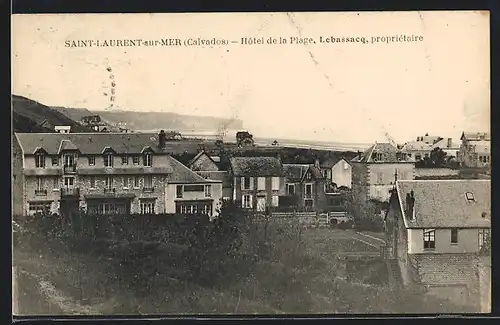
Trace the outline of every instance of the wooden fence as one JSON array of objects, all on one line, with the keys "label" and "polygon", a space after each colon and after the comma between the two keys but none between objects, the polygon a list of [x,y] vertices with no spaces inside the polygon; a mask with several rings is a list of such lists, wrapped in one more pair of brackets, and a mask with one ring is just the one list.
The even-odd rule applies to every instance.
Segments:
[{"label": "wooden fence", "polygon": [[[274,212],[268,216],[267,218],[283,222],[291,222],[296,221],[300,224],[307,228],[317,228],[315,229],[329,228],[335,226],[339,226],[340,229],[344,224],[348,229],[352,223],[351,217],[345,212],[315,213],[317,212]],[[265,220],[266,217],[262,216],[264,217],[259,220]]]}]

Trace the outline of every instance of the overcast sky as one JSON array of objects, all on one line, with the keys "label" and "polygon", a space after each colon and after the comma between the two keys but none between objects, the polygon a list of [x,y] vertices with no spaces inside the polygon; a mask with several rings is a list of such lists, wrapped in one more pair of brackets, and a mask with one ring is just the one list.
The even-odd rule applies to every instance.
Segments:
[{"label": "overcast sky", "polygon": [[[190,114],[240,118],[251,133],[261,137],[278,137],[347,142],[364,142],[383,141],[386,131],[398,142],[405,142],[427,133],[458,139],[462,130],[489,131],[489,15],[477,12],[401,12],[397,13],[365,13],[185,14],[27,15],[12,17],[13,71],[13,93],[31,98],[47,105],[109,109],[110,74],[114,75],[116,86],[115,105],[124,110],[143,111],[164,111]],[[317,45],[265,45],[243,46],[238,44],[210,47],[117,47],[67,48],[63,42],[67,40],[145,39],[214,37],[237,41],[242,37],[288,37],[299,36],[316,38]],[[404,35],[423,35],[424,42],[381,44],[319,44],[319,37],[365,36],[370,40],[372,36]]]}]

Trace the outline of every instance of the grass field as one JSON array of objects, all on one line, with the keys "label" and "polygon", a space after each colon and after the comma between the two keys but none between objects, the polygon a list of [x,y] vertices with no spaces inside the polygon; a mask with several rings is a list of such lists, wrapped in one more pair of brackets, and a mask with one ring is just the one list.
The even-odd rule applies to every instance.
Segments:
[{"label": "grass field", "polygon": [[[345,266],[343,260],[338,256],[338,252],[372,252],[377,249],[354,239],[355,232],[350,230],[310,229],[302,232],[299,238],[284,233],[272,236],[272,252],[268,257],[259,259],[252,265],[241,265],[248,273],[239,272],[229,275],[210,287],[195,283],[182,275],[184,271],[174,264],[177,249],[167,245],[149,259],[141,260],[132,265],[123,264],[130,249],[124,244],[121,251],[115,249],[106,253],[104,249],[82,249],[76,252],[56,242],[40,239],[39,243],[33,242],[31,247],[22,246],[14,250],[14,264],[28,273],[37,274],[35,279],[20,278],[19,288],[28,294],[30,299],[21,299],[20,312],[25,313],[48,313],[56,311],[66,314],[84,313],[91,314],[220,314],[243,313],[247,314],[348,313],[437,312],[446,312],[445,308],[434,302],[424,304],[420,297],[402,293],[396,294],[387,288],[351,283],[344,279]],[[45,282],[44,286],[57,288],[44,296],[40,295],[40,278]],[[60,292],[59,296],[54,296],[53,291]]]}]

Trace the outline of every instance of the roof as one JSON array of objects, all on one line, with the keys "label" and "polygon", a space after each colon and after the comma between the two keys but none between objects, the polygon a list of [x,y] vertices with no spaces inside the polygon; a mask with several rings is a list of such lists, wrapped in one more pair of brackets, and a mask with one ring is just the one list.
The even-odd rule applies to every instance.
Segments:
[{"label": "roof", "polygon": [[455,143],[452,142],[450,147],[448,147],[448,139],[444,138],[438,141],[439,142],[434,143],[432,147],[435,148],[439,148],[444,150],[449,149],[454,149],[458,150],[460,146],[459,144]]},{"label": "roof", "polygon": [[[375,143],[368,149],[361,154],[361,156],[358,156],[351,160],[351,162],[368,163],[392,163],[411,162],[415,162],[412,157],[399,157],[398,153],[399,151],[396,147],[389,143]],[[378,161],[376,156],[378,153],[382,154],[382,159]]]},{"label": "roof", "polygon": [[[190,167],[202,156],[204,155],[208,157],[216,166],[218,164],[214,161],[213,157],[209,156],[206,152],[202,150],[203,151],[201,151],[187,163],[187,166]],[[220,163],[220,159],[219,157],[219,161]]]},{"label": "roof", "polygon": [[318,168],[313,165],[305,164],[283,164],[283,176],[289,180],[293,180],[300,181],[305,177],[306,173],[310,170],[315,179],[320,179],[324,177],[321,172]]},{"label": "roof", "polygon": [[350,164],[350,162],[346,159],[343,157],[330,157],[320,164],[320,167],[325,168],[331,168],[337,164],[338,162],[343,160]]},{"label": "roof", "polygon": [[423,141],[410,141],[405,144],[401,150],[402,152],[413,151],[432,151],[433,147]]},{"label": "roof", "polygon": [[[490,218],[491,212],[491,187],[490,180],[483,180],[471,179],[469,180],[409,180],[397,181],[396,185],[400,208],[407,228],[487,228],[491,226]],[[404,211],[406,196],[413,191],[415,199],[414,210],[415,218],[411,221]],[[469,203],[466,197],[467,192],[473,193],[475,201]],[[485,212],[487,217],[482,217]]]},{"label": "roof", "polygon": [[280,160],[274,157],[234,157],[230,159],[231,170],[234,176],[281,176],[283,175],[283,169]]},{"label": "roof", "polygon": [[412,255],[414,263],[419,275],[420,281],[425,284],[432,285],[443,285],[468,284],[476,279],[475,267],[480,263],[476,254],[466,254],[462,253],[456,254],[444,254],[434,253],[432,254],[414,254]]},{"label": "roof", "polygon": [[219,183],[222,181],[216,180],[209,180],[202,177],[195,172],[191,170],[180,162],[170,156],[167,157],[169,163],[172,170],[172,174],[168,178],[168,183]]},{"label": "roof", "polygon": [[[69,145],[73,148],[77,148],[83,154],[102,154],[104,148],[108,147],[112,149],[117,153],[140,154],[145,147],[150,146],[155,153],[162,152],[158,147],[158,135],[153,133],[70,133],[66,134],[62,133],[15,133],[16,136],[25,155],[33,154],[37,148],[42,148],[50,155],[58,154],[61,143],[66,142],[65,146]],[[169,143],[167,140],[165,151],[169,151]]]},{"label": "roof", "polygon": [[[491,139],[490,133],[488,132],[465,132],[465,130],[462,134],[461,139],[462,141],[464,139],[468,141],[474,141],[485,140],[490,141]],[[481,137],[484,137],[482,140]]]},{"label": "roof", "polygon": [[228,172],[226,171],[196,171],[197,174],[206,179],[221,181],[222,181],[223,187],[231,187],[232,183]]}]

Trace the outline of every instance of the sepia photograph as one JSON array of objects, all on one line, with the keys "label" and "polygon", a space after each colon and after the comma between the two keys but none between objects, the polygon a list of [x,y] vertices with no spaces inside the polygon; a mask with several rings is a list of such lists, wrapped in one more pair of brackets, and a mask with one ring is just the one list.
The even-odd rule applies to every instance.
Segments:
[{"label": "sepia photograph", "polygon": [[15,14],[11,16],[12,104],[11,160],[12,170],[12,314],[17,317],[43,315],[68,316],[318,315],[389,314],[478,314],[491,312],[491,150],[490,121],[490,16],[488,11],[168,13],[102,14]]}]

